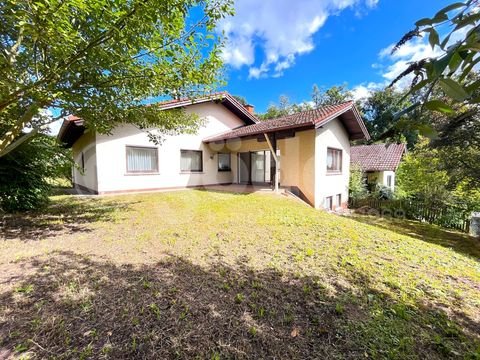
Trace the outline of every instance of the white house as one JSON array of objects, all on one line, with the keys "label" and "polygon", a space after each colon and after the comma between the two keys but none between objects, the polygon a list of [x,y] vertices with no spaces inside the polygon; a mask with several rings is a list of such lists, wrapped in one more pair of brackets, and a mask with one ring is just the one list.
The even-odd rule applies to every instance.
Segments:
[{"label": "white house", "polygon": [[406,150],[405,144],[375,144],[371,145],[351,146],[351,163],[359,167],[365,174],[367,182],[370,186],[378,184],[390,188],[393,192],[395,189],[395,178],[397,169]]},{"label": "white house", "polygon": [[350,157],[350,140],[370,138],[366,128],[352,102],[322,108],[267,121],[259,121],[253,113],[253,107],[242,105],[228,93],[220,93],[194,100],[178,100],[162,103],[161,107],[165,110],[182,107],[188,112],[195,112],[205,120],[197,134],[169,136],[158,146],[149,141],[147,133],[131,125],[118,126],[110,136],[95,133],[85,128],[81,119],[72,116],[65,120],[58,135],[59,140],[72,148],[74,159],[80,168],[74,170],[73,179],[75,187],[80,190],[100,194],[205,186],[223,184],[260,184],[287,188],[296,193],[313,206],[332,208],[347,205]]}]

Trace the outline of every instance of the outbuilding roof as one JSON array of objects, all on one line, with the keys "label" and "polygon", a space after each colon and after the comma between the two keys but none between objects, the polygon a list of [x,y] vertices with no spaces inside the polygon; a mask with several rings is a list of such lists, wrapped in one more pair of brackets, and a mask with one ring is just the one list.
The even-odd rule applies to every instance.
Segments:
[{"label": "outbuilding roof", "polygon": [[351,146],[351,163],[357,165],[364,171],[396,171],[400,163],[402,157],[406,150],[405,144],[395,144],[379,144],[355,146]]},{"label": "outbuilding roof", "polygon": [[351,139],[369,139],[370,137],[361,117],[355,107],[353,100],[339,105],[331,105],[316,109],[293,114],[275,119],[262,121],[254,124],[227,131],[223,133],[205,138],[203,142],[217,142],[232,139],[253,136],[260,134],[270,133],[285,130],[313,128],[321,127],[338,116],[349,133]]}]

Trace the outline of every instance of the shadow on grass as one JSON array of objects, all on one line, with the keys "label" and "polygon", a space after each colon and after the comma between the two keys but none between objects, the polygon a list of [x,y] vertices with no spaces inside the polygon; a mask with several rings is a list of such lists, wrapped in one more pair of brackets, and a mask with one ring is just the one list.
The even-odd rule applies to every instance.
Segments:
[{"label": "shadow on grass", "polygon": [[411,220],[382,217],[359,215],[357,214],[349,218],[362,223],[372,225],[395,232],[402,235],[406,235],[424,241],[445,247],[474,258],[480,260],[480,241],[468,235],[468,234],[442,228],[438,226]]},{"label": "shadow on grass", "polygon": [[0,240],[18,239],[26,241],[37,240],[49,236],[57,236],[65,233],[86,232],[90,232],[91,228],[87,225],[97,222],[113,221],[118,214],[124,216],[132,204],[131,202],[122,202],[110,199],[82,198],[71,196],[67,196],[56,200],[46,208],[41,210],[23,213],[11,214],[0,214]]},{"label": "shadow on grass", "polygon": [[385,294],[372,291],[366,278],[356,271],[350,281],[361,282],[363,290],[359,293],[339,284],[328,290],[318,279],[311,277],[297,277],[272,270],[256,271],[239,264],[235,269],[220,262],[208,268],[200,267],[185,260],[173,257],[153,265],[138,267],[116,265],[66,252],[13,264],[22,275],[13,282],[12,269],[10,275],[2,274],[4,284],[9,284],[0,294],[0,359],[26,353],[35,358],[145,358],[258,359],[262,358],[297,359],[364,358],[367,354],[375,358],[448,358],[456,354],[465,355],[474,351],[475,341],[439,311],[411,306],[394,301]]}]

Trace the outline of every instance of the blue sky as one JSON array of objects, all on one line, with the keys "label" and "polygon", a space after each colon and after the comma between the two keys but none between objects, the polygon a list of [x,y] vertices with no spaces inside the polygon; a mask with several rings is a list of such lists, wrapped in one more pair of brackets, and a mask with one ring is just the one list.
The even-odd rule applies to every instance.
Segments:
[{"label": "blue sky", "polygon": [[402,70],[409,61],[432,55],[433,51],[422,38],[413,42],[395,56],[390,56],[389,47],[411,28],[416,20],[430,16],[452,1],[428,0],[295,0],[266,0],[262,2],[255,0],[236,0],[237,14],[221,25],[230,38],[223,56],[227,64],[227,89],[230,93],[243,96],[256,107],[256,112],[264,112],[270,103],[277,102],[280,95],[285,94],[294,102],[309,100],[313,83],[327,88],[333,85],[347,83],[357,97],[364,96],[369,90],[381,87]]}]

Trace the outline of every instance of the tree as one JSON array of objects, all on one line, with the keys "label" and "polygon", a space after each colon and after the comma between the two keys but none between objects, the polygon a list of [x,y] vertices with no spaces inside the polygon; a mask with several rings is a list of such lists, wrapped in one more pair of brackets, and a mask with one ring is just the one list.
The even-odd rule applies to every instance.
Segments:
[{"label": "tree", "polygon": [[[473,211],[477,211],[480,206],[480,188],[469,183],[472,179],[465,175],[459,177],[456,169],[450,166],[451,159],[448,154],[452,149],[447,150],[434,148],[431,144],[432,140],[423,137],[420,142],[416,145],[414,150],[405,155],[397,171],[396,184],[397,182],[396,192],[398,196],[403,197],[420,199],[428,205],[441,204],[461,205]],[[452,157],[457,158],[457,153]]]},{"label": "tree", "polygon": [[279,104],[277,105],[273,103],[269,105],[268,109],[267,109],[266,113],[257,115],[261,118],[259,119],[266,120],[277,118],[288,115],[292,113],[292,106],[289,99],[286,95],[280,95],[279,100]]},{"label": "tree", "polygon": [[428,146],[428,139],[423,139],[417,146],[415,150],[409,153],[404,156],[397,172],[396,180],[397,186],[397,193],[403,197],[409,197],[416,196],[430,202],[435,201],[449,201],[450,194],[447,188],[448,178],[447,172],[441,169],[440,165],[441,159],[438,152],[431,150]]},{"label": "tree", "polygon": [[444,116],[439,116],[437,120],[436,126],[438,130],[438,137],[432,141],[431,147],[437,151],[442,159],[442,168],[450,174],[449,185],[453,187],[461,185],[465,188],[473,188],[480,189],[480,115],[478,111],[473,113],[469,112],[463,114],[452,119]]},{"label": "tree", "polygon": [[[83,119],[87,127],[102,133],[109,133],[118,123],[131,123],[143,128],[155,126],[164,132],[186,131],[196,126],[196,118],[179,112],[169,117],[155,106],[143,106],[148,97],[167,96],[176,98],[208,92],[219,83],[219,70],[222,66],[220,52],[223,39],[215,35],[214,29],[218,21],[233,12],[231,0],[99,0],[94,1],[56,0],[20,1],[8,0],[0,3],[0,123],[3,130],[0,134],[0,157],[4,156],[27,140],[46,129],[49,123],[68,114],[74,113]],[[57,117],[41,116],[42,109],[56,109]],[[26,128],[32,129],[27,133],[21,132]]]},{"label": "tree", "polygon": [[369,132],[373,141],[383,141],[387,140],[393,142],[406,142],[409,148],[413,148],[418,138],[418,122],[414,121],[415,112],[396,117],[394,115],[410,105],[409,100],[404,97],[404,93],[391,88],[372,92],[359,106]]},{"label": "tree", "polygon": [[415,23],[415,28],[404,35],[394,48],[393,53],[413,38],[421,36],[428,38],[431,47],[441,54],[437,57],[422,59],[413,63],[392,82],[391,87],[401,79],[409,77],[413,80],[407,96],[412,98],[412,105],[399,112],[397,116],[415,111],[420,114],[419,118],[424,120],[436,132],[434,140],[429,145],[441,159],[439,167],[448,173],[448,188],[461,186],[467,190],[477,191],[480,187],[480,171],[478,166],[480,158],[479,142],[480,78],[475,70],[480,60],[480,15],[478,11],[478,1],[471,0],[454,3],[440,10],[431,18],[421,19]]},{"label": "tree", "polygon": [[246,105],[248,105],[248,103],[245,97],[244,96],[234,95],[233,97],[241,104],[245,106]]},{"label": "tree", "polygon": [[315,108],[318,108],[329,105],[335,105],[343,103],[353,99],[353,94],[348,89],[346,84],[338,86],[333,86],[325,91],[320,90],[320,89],[315,83],[312,89],[312,99]]},{"label": "tree", "polygon": [[32,210],[47,204],[51,186],[48,180],[53,180],[65,176],[65,173],[71,169],[72,164],[70,157],[69,150],[61,147],[56,143],[56,139],[48,135],[40,134],[30,140],[19,145],[16,150],[0,158],[0,211],[6,211],[10,212]]},{"label": "tree", "polygon": [[350,168],[349,189],[349,197],[355,200],[364,198],[368,196],[368,193],[366,179],[364,173],[360,167],[353,164]]},{"label": "tree", "polygon": [[[477,93],[480,87],[480,81],[469,76],[480,61],[480,49],[479,45],[480,39],[480,17],[477,0],[469,0],[465,2],[457,2],[445,7],[436,13],[434,17],[421,19],[415,23],[415,28],[404,35],[391,52],[397,52],[404,44],[417,37],[427,37],[432,48],[442,52],[439,56],[432,58],[426,58],[412,63],[392,82],[391,87],[401,79],[408,76],[412,77],[410,94],[417,95],[417,101],[410,108],[420,107],[446,114],[453,114],[455,110],[452,104],[469,105],[479,104],[480,99]],[[443,97],[435,96],[434,90],[437,85],[443,90]],[[442,38],[439,34],[440,29],[449,29]]]}]

